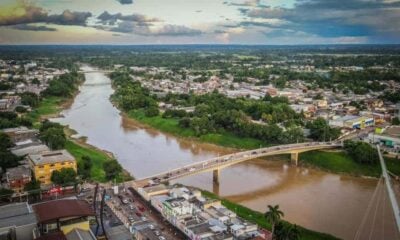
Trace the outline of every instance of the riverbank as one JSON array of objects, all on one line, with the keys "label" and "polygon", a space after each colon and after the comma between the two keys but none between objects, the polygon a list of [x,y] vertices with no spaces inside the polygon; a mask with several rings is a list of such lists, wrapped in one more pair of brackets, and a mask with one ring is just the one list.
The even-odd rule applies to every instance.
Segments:
[{"label": "riverbank", "polygon": [[[266,220],[263,213],[259,212],[235,203],[225,199],[221,198],[213,193],[206,191],[202,190],[202,194],[207,197],[213,199],[217,199],[221,200],[221,204],[230,210],[234,212],[240,217],[247,220],[255,223],[260,226],[269,230],[271,230],[271,226]],[[300,226],[297,226],[300,232],[300,240],[318,240],[322,239],[327,240],[336,240],[340,239],[331,235],[310,230]]]},{"label": "riverbank", "polygon": [[[370,196],[375,180],[355,179],[348,181],[339,175],[328,174],[321,171],[307,171],[301,168],[289,167],[281,160],[274,163],[270,161],[254,160],[228,168],[221,173],[223,179],[221,189],[214,189],[210,177],[198,175],[178,180],[183,184],[217,192],[223,197],[263,213],[267,204],[281,204],[282,208],[286,213],[285,218],[308,228],[323,232],[327,232],[348,239],[353,235],[352,231],[363,214],[367,200]],[[114,152],[123,166],[140,179],[144,177],[193,162],[212,158],[226,153],[221,149],[226,149],[213,144],[205,144],[198,140],[182,137],[174,137],[164,131],[159,131],[147,124],[142,124],[133,118],[122,118],[123,114],[110,103],[110,95],[114,92],[108,83],[110,79],[101,74],[88,74],[87,85],[83,86],[70,111],[65,111],[65,117],[59,121],[70,126],[81,134],[89,137],[91,143]],[[232,196],[246,196],[251,201],[239,201],[233,200]],[[351,207],[354,211],[332,211],[332,209],[340,209],[341,205],[345,208]],[[309,192],[320,193],[320,197],[316,198]],[[335,196],[335,201],[331,202],[330,196]],[[269,193],[257,195],[257,192]],[[298,202],[303,203],[298,208]],[[349,194],[342,195],[342,191]]]},{"label": "riverbank", "polygon": [[224,147],[239,149],[253,149],[266,146],[262,141],[252,138],[244,138],[236,136],[230,133],[218,134],[220,133],[210,133],[202,135],[198,137],[193,130],[180,127],[177,119],[169,118],[164,118],[160,115],[153,117],[147,117],[143,110],[133,110],[124,114],[129,117],[163,132],[171,134],[175,136],[188,138],[195,139],[199,141],[213,144]]},{"label": "riverbank", "polygon": [[[104,162],[111,161],[115,159],[112,153],[96,148],[96,147],[86,143],[85,139],[80,138],[78,139],[73,138],[74,130],[70,129],[66,126],[64,129],[67,139],[65,146],[65,149],[69,151],[73,155],[79,165],[79,163],[83,156],[88,156],[92,161],[91,175],[90,180],[100,182],[107,182],[106,176],[103,167]],[[28,113],[27,117],[31,119],[35,128],[39,128],[42,120],[60,117],[60,113],[71,106],[75,98],[79,91],[77,91],[69,98],[53,96],[42,98],[38,106]],[[127,171],[123,170],[116,179],[117,182],[121,182],[133,179]]]},{"label": "riverbank", "polygon": [[[319,151],[305,152],[300,154],[300,164],[302,165],[337,174],[342,174],[354,176],[359,177],[374,177],[378,178],[382,175],[382,171],[379,162],[370,165],[368,164],[362,164],[358,163],[351,158],[346,152],[337,150],[335,151]],[[397,159],[389,158],[385,158],[386,165],[389,171],[396,175],[400,175],[400,165]]]},{"label": "riverbank", "polygon": [[[160,115],[153,117],[146,117],[143,110],[133,110],[127,113],[123,113],[124,117],[127,117],[165,133],[178,137],[188,138],[197,141],[213,144],[219,146],[231,148],[236,150],[247,149],[254,149],[267,146],[259,140],[250,138],[241,138],[228,133],[224,134],[206,134],[199,137],[196,136],[193,130],[180,127],[177,120],[172,118],[164,118]],[[381,174],[381,168],[378,162],[372,165],[360,164],[355,161],[345,152],[340,150],[334,151],[313,151],[301,153],[299,156],[301,165],[320,170],[332,173],[349,175],[359,177],[379,177]],[[400,166],[395,159],[385,158],[388,170],[397,175],[400,175]]]}]

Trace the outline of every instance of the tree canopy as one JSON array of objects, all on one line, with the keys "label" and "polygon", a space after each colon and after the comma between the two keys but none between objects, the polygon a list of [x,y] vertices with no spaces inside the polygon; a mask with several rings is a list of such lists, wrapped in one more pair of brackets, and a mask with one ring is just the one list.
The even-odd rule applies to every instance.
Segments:
[{"label": "tree canopy", "polygon": [[51,181],[55,184],[63,186],[72,185],[74,185],[75,184],[77,180],[76,179],[77,175],[74,169],[72,168],[62,168],[61,170],[57,170],[53,171],[51,177]]},{"label": "tree canopy", "polygon": [[344,147],[345,149],[352,158],[357,162],[363,164],[372,164],[377,162],[378,160],[378,154],[376,149],[374,148],[369,144],[365,142],[346,140],[344,143]]},{"label": "tree canopy", "polygon": [[104,162],[103,166],[104,172],[105,170],[106,177],[108,180],[112,180],[116,178],[122,170],[122,168],[120,164],[115,160],[112,160]]},{"label": "tree canopy", "polygon": [[45,120],[42,124],[40,128],[40,132],[39,137],[43,142],[53,150],[61,149],[64,148],[66,141],[66,135],[65,135],[63,126],[58,123],[54,123],[47,120]]}]

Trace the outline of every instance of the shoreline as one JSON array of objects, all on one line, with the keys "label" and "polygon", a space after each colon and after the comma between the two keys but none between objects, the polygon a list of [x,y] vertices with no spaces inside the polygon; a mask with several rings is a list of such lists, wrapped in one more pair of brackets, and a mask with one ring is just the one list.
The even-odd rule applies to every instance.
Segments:
[{"label": "shoreline", "polygon": [[[76,138],[72,137],[72,135],[79,133],[67,125],[63,125],[67,141],[65,148],[77,159],[83,155],[88,155],[95,156],[98,163],[116,159],[113,153],[87,143],[87,137],[83,136]],[[34,125],[40,124],[41,121],[64,117],[61,113],[65,110],[70,108],[74,102],[76,97],[80,92],[80,88],[69,97],[52,97],[42,98],[39,105],[33,112],[30,117],[34,120]],[[87,181],[100,182],[108,182],[104,177],[104,170],[97,168],[99,169],[92,169],[92,172],[96,172],[97,176],[93,176]],[[126,169],[122,168],[120,175],[117,180],[118,182],[135,179]],[[79,88],[86,80],[84,76],[84,80],[79,83]]]},{"label": "shoreline", "polygon": [[163,134],[164,135],[175,138],[178,140],[182,140],[192,142],[201,145],[219,149],[220,150],[227,153],[227,154],[236,152],[242,150],[240,149],[231,147],[227,147],[215,144],[210,142],[202,141],[200,139],[193,137],[187,137],[175,135],[175,134],[163,131],[145,123],[144,123],[137,119],[129,117],[127,113],[121,110],[115,105],[114,105],[120,112],[120,114],[123,119],[124,120],[132,123],[136,126],[149,130],[156,131]]},{"label": "shoreline", "polygon": [[[212,143],[207,142],[195,137],[191,137],[179,136],[179,134],[175,134],[166,132],[159,129],[158,128],[145,123],[137,119],[131,117],[125,112],[118,108],[116,104],[114,103],[112,104],[116,107],[119,111],[120,116],[129,122],[132,122],[135,127],[144,128],[154,130],[163,134],[171,136],[175,138],[180,139],[191,141],[197,144],[205,144],[222,149],[229,151],[237,151],[241,149],[237,148],[231,148]],[[87,143],[84,137],[76,138],[72,138],[74,137],[70,136],[77,132],[67,126],[66,127],[69,132],[68,138],[78,142],[85,145],[82,147],[99,149]],[[309,232],[314,235],[324,234],[312,230],[305,230]],[[76,95],[75,95],[69,100],[72,105],[76,96]],[[61,107],[59,113],[66,108],[67,104],[65,104],[64,107]],[[239,206],[245,207],[239,204],[233,203]],[[303,238],[306,239],[314,239],[312,238]],[[104,154],[104,150],[99,150],[102,151]],[[59,116],[62,117],[61,113]],[[326,171],[325,169],[321,171]],[[316,239],[321,239],[320,237]],[[253,212],[257,211],[252,210]],[[333,238],[336,239],[338,238]]]},{"label": "shoreline", "polygon": [[[230,153],[240,151],[244,149],[238,148],[222,146],[212,142],[208,142],[201,139],[197,137],[188,136],[182,136],[178,134],[174,134],[170,132],[163,131],[163,130],[155,126],[149,124],[139,118],[131,117],[129,113],[125,112],[118,107],[118,105],[113,102],[113,105],[120,111],[120,115],[128,121],[132,122],[137,126],[147,129],[157,131],[168,136],[171,136],[175,138],[184,140],[191,141],[197,144],[203,144],[218,148],[222,150]],[[380,177],[366,174],[362,174],[355,172],[337,171],[308,162],[301,159],[302,154],[310,153],[313,154],[317,154],[320,152],[327,154],[343,154],[346,152],[342,150],[331,150],[321,151],[318,150],[302,153],[299,156],[299,165],[305,167],[315,170],[322,171],[328,173],[365,179],[377,179]],[[279,161],[286,161],[290,162],[290,160],[283,159],[279,159]],[[273,161],[274,160],[267,159],[267,160]],[[282,154],[278,156],[283,156]],[[263,158],[261,159],[265,159],[267,158]]]},{"label": "shoreline", "polygon": [[[268,229],[271,229],[271,226],[266,220],[263,213],[249,208],[240,204],[234,202],[228,199],[219,196],[211,192],[201,189],[199,189],[205,196],[216,200],[220,200],[222,205],[223,205],[230,210],[234,212],[240,217],[255,223],[261,227]],[[312,230],[296,224],[296,225],[301,233],[299,239],[306,240],[313,239],[336,240],[341,239],[331,234]],[[281,221],[287,224],[293,224],[285,220]]]}]

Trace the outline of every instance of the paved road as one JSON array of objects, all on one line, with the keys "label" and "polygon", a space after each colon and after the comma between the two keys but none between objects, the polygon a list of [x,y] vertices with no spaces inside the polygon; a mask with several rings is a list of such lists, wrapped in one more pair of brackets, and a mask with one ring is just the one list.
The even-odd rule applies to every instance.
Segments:
[{"label": "paved road", "polygon": [[[176,240],[185,239],[185,236],[165,220],[160,213],[153,209],[151,205],[139,196],[134,189],[125,189],[124,187],[120,187],[119,194],[115,195],[109,185],[101,186],[99,188],[97,207],[97,213],[100,213],[100,204],[101,194],[104,188],[106,189],[106,193],[110,199],[106,201],[105,207],[103,212],[103,216],[106,230],[111,227],[119,225],[123,225],[128,228],[132,224],[138,222],[150,221],[150,224],[154,227],[153,231],[159,233],[159,237],[162,236],[169,240]],[[84,184],[83,188],[84,190],[78,197],[87,201],[92,204],[93,202],[93,198],[95,185],[89,184]],[[98,231],[101,232],[101,226]]]}]

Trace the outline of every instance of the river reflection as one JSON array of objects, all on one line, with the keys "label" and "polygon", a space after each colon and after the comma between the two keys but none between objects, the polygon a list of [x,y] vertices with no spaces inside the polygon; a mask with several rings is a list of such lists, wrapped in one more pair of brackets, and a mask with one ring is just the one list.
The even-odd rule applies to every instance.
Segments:
[{"label": "river reflection", "polygon": [[[260,211],[265,211],[268,204],[279,204],[285,214],[285,219],[308,228],[333,234],[346,239],[352,239],[360,223],[366,208],[374,190],[377,180],[355,178],[342,176],[304,168],[296,168],[285,164],[281,161],[272,161],[257,159],[229,167],[221,171],[220,186],[212,185],[212,173],[205,173],[181,179],[177,182],[198,187],[215,192],[231,200]],[[110,103],[109,98],[113,91],[111,87],[109,78],[99,72],[86,73],[86,83],[80,87],[80,91],[71,107],[62,112],[64,118],[54,120],[69,126],[78,132],[80,136],[86,136],[88,143],[105,150],[112,152],[124,168],[137,178],[141,178],[193,162],[207,159],[230,152],[230,150],[184,139],[179,139],[144,126],[132,120],[122,117],[119,111]]]}]

